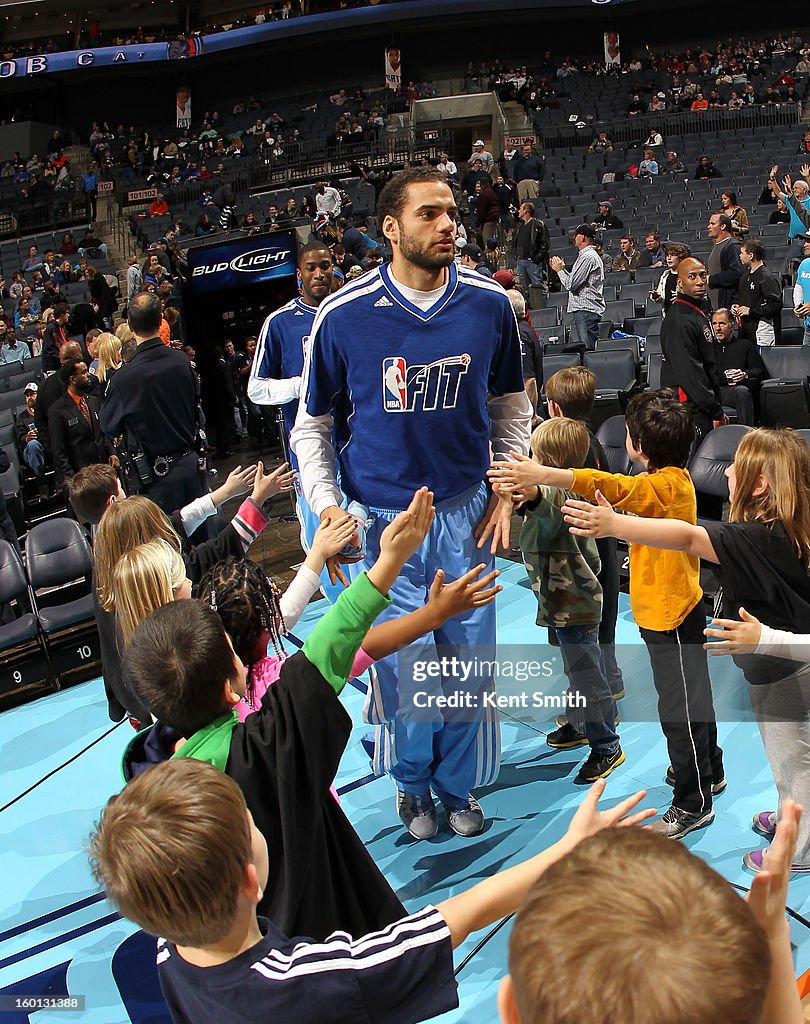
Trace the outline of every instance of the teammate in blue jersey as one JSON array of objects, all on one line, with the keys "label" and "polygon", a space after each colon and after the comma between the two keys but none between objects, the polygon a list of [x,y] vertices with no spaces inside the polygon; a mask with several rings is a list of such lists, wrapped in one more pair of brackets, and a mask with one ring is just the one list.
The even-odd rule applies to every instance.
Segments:
[{"label": "teammate in blue jersey", "polygon": [[[377,216],[393,250],[392,262],[352,281],[322,303],[315,318],[298,415],[292,436],[307,500],[322,520],[337,515],[342,496],[335,479],[336,452],[343,492],[369,510],[366,565],[376,559],[380,534],[416,488],[426,483],[435,494],[436,518],[424,545],[407,564],[390,594],[394,603],[385,615],[396,616],[423,604],[437,568],[442,567],[453,580],[483,561],[492,560],[498,544],[508,547],[511,503],[488,492],[484,481],[491,448],[497,453],[528,452],[531,408],[524,390],[517,325],[506,293],[493,281],[453,264],[456,205],[444,174],[421,168],[396,175],[381,193]],[[431,789],[443,802],[450,827],[462,837],[479,834],[485,817],[471,790],[494,781],[499,767],[500,745],[497,715],[486,699],[493,685],[486,668],[463,681],[446,673],[417,682],[414,662],[438,657],[455,655],[480,662],[495,656],[495,610],[491,605],[452,620],[408,651],[376,664],[364,714],[375,727],[375,768],[388,770],[396,781],[398,814],[415,838],[432,838],[439,827]],[[462,690],[469,700],[462,711],[439,707],[436,698]]]},{"label": "teammate in blue jersey", "polygon": [[805,234],[803,238],[803,250],[804,258],[798,268],[794,286],[793,297],[794,310],[797,316],[802,320],[804,328],[803,345],[810,345],[810,236]]},{"label": "teammate in blue jersey", "polygon": [[[299,252],[297,277],[301,294],[269,315],[262,326],[248,384],[248,398],[258,406],[278,406],[282,408],[288,443],[297,412],[306,349],[318,307],[331,292],[333,284],[333,264],[330,250],[318,241],[307,245]],[[319,523],[299,488],[297,493],[296,510],[301,527],[301,543],[305,551],[309,551],[312,539]],[[321,582],[321,590],[332,604],[344,587],[324,571]],[[291,451],[289,456],[293,469],[298,467]]]}]

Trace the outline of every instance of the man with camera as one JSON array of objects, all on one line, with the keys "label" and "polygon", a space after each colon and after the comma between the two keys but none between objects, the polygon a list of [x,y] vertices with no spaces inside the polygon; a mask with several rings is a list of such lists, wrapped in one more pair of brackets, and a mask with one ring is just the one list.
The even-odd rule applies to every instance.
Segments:
[{"label": "man with camera", "polygon": [[205,460],[197,451],[198,419],[197,379],[186,353],[165,346],[160,338],[161,306],[159,297],[151,292],[135,295],[128,307],[128,322],[137,344],[134,356],[112,379],[100,417],[101,430],[108,438],[123,436],[122,450],[127,454],[129,484],[136,483],[140,492],[149,497],[168,514],[209,491]]}]

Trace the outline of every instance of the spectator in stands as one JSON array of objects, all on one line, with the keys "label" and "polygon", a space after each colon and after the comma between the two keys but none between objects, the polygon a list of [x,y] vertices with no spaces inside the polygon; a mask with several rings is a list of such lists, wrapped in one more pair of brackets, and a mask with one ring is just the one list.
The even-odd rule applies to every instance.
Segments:
[{"label": "spectator in stands", "polygon": [[279,225],[279,213],[277,205],[274,203],[268,204],[267,213],[263,225],[264,231],[272,231],[277,229]]},{"label": "spectator in stands", "polygon": [[593,226],[600,230],[622,230],[624,225],[620,218],[613,213],[612,204],[606,200],[601,200],[598,205],[598,211],[592,222]]},{"label": "spectator in stands", "polygon": [[65,257],[78,254],[78,248],[75,243],[73,236],[71,232],[66,232],[63,235],[59,250],[61,256]]},{"label": "spectator in stands", "polygon": [[7,328],[6,324],[3,320],[0,324],[0,365],[6,365],[14,363],[20,363],[31,356],[28,344],[17,337],[15,331]]},{"label": "spectator in stands", "polygon": [[48,413],[50,447],[58,482],[67,492],[71,478],[80,469],[88,465],[107,462],[117,470],[119,463],[110,441],[102,435],[95,401],[89,396],[93,386],[86,363],[81,359],[71,359],[60,368],[59,373],[67,392],[53,404]]},{"label": "spectator in stands", "polygon": [[236,199],[233,193],[227,193],[224,197],[218,224],[219,230],[225,232],[233,230],[236,226],[237,213],[236,212]]},{"label": "spectator in stands", "polygon": [[536,198],[540,192],[540,186],[545,176],[545,165],[543,156],[533,152],[531,145],[527,144],[522,147],[521,155],[515,162],[515,180],[517,184],[519,198],[521,202]]},{"label": "spectator in stands", "polygon": [[614,151],[614,144],[605,131],[600,131],[595,139],[591,143],[588,148],[588,153],[601,154],[609,153]]},{"label": "spectator in stands", "polygon": [[738,423],[753,426],[755,422],[755,396],[760,382],[768,375],[757,345],[750,338],[736,332],[733,311],[721,307],[712,314],[711,323],[714,336],[718,343],[717,356],[717,373],[720,385],[720,396],[722,405],[735,409]]},{"label": "spectator in stands", "polygon": [[644,145],[645,149],[653,149],[656,147],[663,146],[664,142],[663,137],[656,127],[651,127],[649,134],[643,145]]},{"label": "spectator in stands", "polygon": [[568,290],[568,312],[572,314],[577,340],[589,349],[594,349],[598,335],[598,326],[605,309],[603,293],[604,277],[604,264],[594,246],[596,231],[590,224],[580,224],[574,231],[574,244],[579,253],[570,272],[566,271],[564,261],[558,256],[550,257],[549,266],[557,273],[564,288]]},{"label": "spectator in stands", "polygon": [[677,273],[678,267],[681,261],[691,255],[691,250],[687,244],[669,242],[664,245],[667,269],[663,273],[655,289],[650,292],[650,296],[654,301],[662,304],[662,317],[665,317],[676,295],[678,274]]},{"label": "spectator in stands", "polygon": [[336,223],[338,237],[346,253],[350,254],[360,265],[367,257],[369,250],[368,239],[358,227],[351,223],[344,217],[339,217]]},{"label": "spectator in stands", "polygon": [[550,235],[544,222],[536,217],[534,204],[529,201],[521,202],[518,212],[518,225],[513,235],[512,244],[516,265],[516,272],[526,295],[530,296],[530,286],[539,287],[547,296],[548,288],[545,269],[548,263],[550,247]]},{"label": "spectator in stands", "polygon": [[35,409],[37,398],[38,386],[34,381],[25,385],[24,392],[25,408],[18,414],[15,426],[15,434],[18,448],[23,460],[35,475],[38,483],[41,497],[47,495],[48,488],[45,482],[45,447],[39,439],[35,419]]},{"label": "spectator in stands", "polygon": [[750,230],[747,212],[743,208],[738,205],[736,193],[728,189],[721,194],[721,206],[722,212],[732,219],[732,229],[735,236],[742,241],[749,234]]},{"label": "spectator in stands", "polygon": [[500,219],[500,207],[497,196],[493,189],[491,182],[480,181],[476,182],[475,191],[476,208],[475,212],[476,224],[479,238],[485,245],[490,239],[494,239]]},{"label": "spectator in stands", "polygon": [[90,221],[96,221],[98,184],[98,177],[96,171],[96,165],[91,162],[87,167],[85,174],[82,177],[80,187],[85,199],[87,218]]},{"label": "spectator in stands", "polygon": [[96,258],[100,256],[106,260],[110,259],[107,245],[98,238],[94,233],[90,225],[81,240],[78,252],[81,257],[85,257]]},{"label": "spectator in stands", "polygon": [[703,94],[703,92],[699,90],[696,95],[690,106],[691,111],[698,111],[707,110],[709,107],[709,103]]},{"label": "spectator in stands", "polygon": [[29,274],[42,269],[44,262],[42,257],[36,245],[31,245],[28,250],[28,256],[22,266],[23,273]]},{"label": "spectator in stands", "polygon": [[660,92],[654,95],[649,105],[649,112],[654,113],[666,113],[667,107],[666,93]]},{"label": "spectator in stands", "polygon": [[136,255],[129,258],[129,263],[126,274],[127,300],[131,300],[138,292],[141,288],[143,283],[143,275]]},{"label": "spectator in stands", "polygon": [[645,237],[645,247],[640,253],[637,268],[664,268],[666,265],[666,253],[661,243],[659,234],[654,231],[649,231]]},{"label": "spectator in stands", "polygon": [[488,173],[484,170],[483,163],[479,158],[475,158],[462,181],[462,194],[466,197],[468,208],[472,221],[472,226],[475,227],[475,218],[477,194],[476,185],[479,182],[484,182],[491,183],[491,179]]},{"label": "spectator in stands", "polygon": [[627,112],[629,116],[636,116],[646,112],[646,105],[641,101],[639,93],[634,93],[631,100],[630,104],[628,105]]},{"label": "spectator in stands", "polygon": [[744,271],[743,265],[740,259],[740,243],[733,235],[731,218],[719,211],[710,215],[707,232],[714,245],[707,264],[709,295],[712,309],[729,308],[736,302],[739,283]]},{"label": "spectator in stands", "polygon": [[253,211],[249,210],[243,219],[240,228],[245,235],[248,235],[260,233],[264,230],[262,226],[257,220]]},{"label": "spectator in stands", "polygon": [[745,270],[740,279],[736,301],[730,309],[741,325],[740,335],[763,348],[781,344],[781,330],[782,289],[779,279],[765,264],[765,248],[762,242],[756,239],[748,239],[741,244],[740,258]]},{"label": "spectator in stands", "polygon": [[447,174],[453,182],[458,182],[458,170],[457,166],[449,157],[448,153],[441,153],[437,166],[437,169]]},{"label": "spectator in stands", "polygon": [[321,179],[316,182],[314,195],[315,207],[317,213],[326,213],[333,218],[338,216],[341,211],[340,195],[338,190],[329,185],[324,184]]},{"label": "spectator in stands", "polygon": [[646,177],[657,176],[659,172],[659,166],[651,149],[645,149],[642,160],[639,164],[638,177]]},{"label": "spectator in stands", "polygon": [[194,229],[195,237],[202,237],[214,231],[215,227],[210,221],[209,215],[204,212],[200,214]]},{"label": "spectator in stands", "polygon": [[30,300],[26,298],[21,298],[14,316],[14,323],[15,331],[26,333],[33,330],[39,318],[38,315],[32,312],[29,305]]},{"label": "spectator in stands", "polygon": [[790,214],[787,207],[782,199],[778,198],[776,207],[770,214],[768,224],[790,224]]},{"label": "spectator in stands", "polygon": [[159,192],[157,196],[150,205],[149,210],[149,216],[151,217],[164,216],[169,214],[170,212],[168,205],[163,194]]},{"label": "spectator in stands", "polygon": [[42,311],[40,294],[36,292],[28,285],[23,285],[21,297],[21,300],[26,300],[28,304],[30,312],[35,315],[40,316]]},{"label": "spectator in stands", "polygon": [[536,333],[527,316],[526,300],[520,292],[513,288],[506,290],[517,321],[520,341],[523,370],[524,388],[531,403],[533,416],[533,426],[539,418],[539,391],[543,381],[543,350]]},{"label": "spectator in stands", "polygon": [[620,239],[620,253],[613,259],[612,268],[613,271],[622,271],[635,270],[638,265],[641,254],[637,248],[635,238],[630,233],[624,233]]},{"label": "spectator in stands", "polygon": [[68,304],[59,304],[54,309],[54,314],[47,326],[43,338],[43,345],[41,357],[43,374],[53,372],[60,368],[60,352],[63,346],[68,340],[68,330],[67,326],[70,314],[70,310]]},{"label": "spectator in stands", "polygon": [[701,156],[694,175],[695,179],[707,179],[716,178],[722,176],[720,172],[715,166],[712,161],[707,155]]},{"label": "spectator in stands", "polygon": [[118,310],[118,302],[104,274],[97,271],[93,266],[88,266],[85,273],[89,288],[92,302],[98,319],[105,330],[112,331],[114,327],[113,320],[114,315]]},{"label": "spectator in stands", "polygon": [[461,248],[461,264],[466,267],[477,272],[483,276],[488,277],[492,277],[492,272],[485,262],[483,252],[479,246],[475,244],[469,243]]},{"label": "spectator in stands", "polygon": [[476,160],[480,160],[483,168],[490,176],[494,167],[494,158],[491,152],[486,150],[484,141],[480,139],[474,143],[472,152],[467,161],[468,165],[472,165]]}]

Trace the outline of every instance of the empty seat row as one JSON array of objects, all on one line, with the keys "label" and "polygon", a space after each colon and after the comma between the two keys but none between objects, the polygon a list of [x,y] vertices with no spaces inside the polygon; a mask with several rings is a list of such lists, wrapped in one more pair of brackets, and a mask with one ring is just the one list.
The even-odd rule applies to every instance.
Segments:
[{"label": "empty seat row", "polygon": [[16,549],[7,540],[0,540],[0,609],[3,613],[0,629],[0,706],[13,704],[61,687],[96,677],[100,671],[100,653],[92,593],[92,556],[88,542],[80,526],[70,518],[57,518],[37,524],[28,533],[25,548],[25,567]]}]

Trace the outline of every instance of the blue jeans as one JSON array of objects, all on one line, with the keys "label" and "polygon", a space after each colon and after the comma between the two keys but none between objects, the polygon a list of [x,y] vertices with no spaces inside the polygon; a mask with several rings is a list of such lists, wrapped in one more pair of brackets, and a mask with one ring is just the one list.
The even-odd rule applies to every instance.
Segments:
[{"label": "blue jeans", "polygon": [[804,331],[802,343],[804,345],[810,345],[810,326],[805,326]]},{"label": "blue jeans", "polygon": [[517,274],[524,288],[527,300],[529,296],[529,287],[533,286],[541,288],[546,296],[548,293],[548,287],[543,278],[542,267],[530,259],[518,258],[516,265]]},{"label": "blue jeans", "polygon": [[587,310],[575,310],[572,314],[576,336],[576,340],[584,344],[590,350],[594,349],[598,336],[601,318],[600,314]]},{"label": "blue jeans", "polygon": [[45,455],[43,446],[38,440],[34,439],[26,443],[24,454],[24,459],[26,463],[38,479],[43,479],[45,471]]},{"label": "blue jeans", "polygon": [[565,673],[568,678],[572,695],[581,694],[587,703],[585,708],[569,707],[567,716],[571,725],[584,732],[592,749],[609,754],[615,753],[619,745],[619,737],[615,730],[616,704],[606,679],[598,637],[598,625],[553,628],[561,649]]}]

